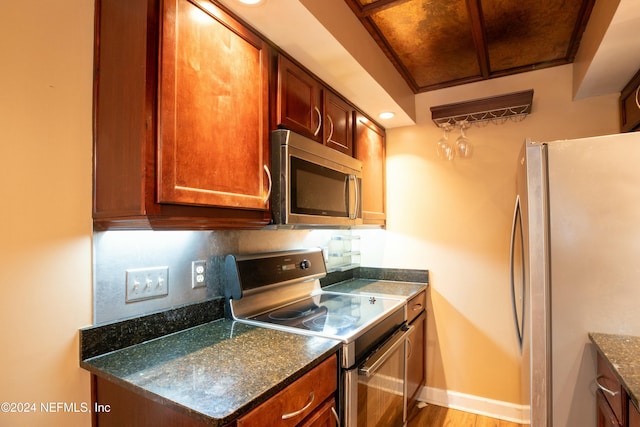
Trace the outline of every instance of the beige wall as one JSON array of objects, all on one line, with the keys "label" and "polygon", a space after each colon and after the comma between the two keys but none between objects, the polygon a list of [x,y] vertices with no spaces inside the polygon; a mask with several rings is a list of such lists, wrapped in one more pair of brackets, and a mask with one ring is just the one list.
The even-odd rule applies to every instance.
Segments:
[{"label": "beige wall", "polygon": [[0,411],[0,426],[86,426],[90,424],[89,414],[67,412],[43,413],[40,405],[50,402],[81,405],[90,402],[89,375],[78,367],[78,329],[91,323],[91,113],[93,0],[50,0],[8,1],[0,1],[0,194],[2,201],[0,212],[0,364],[0,402],[36,403],[36,413],[8,414]]},{"label": "beige wall", "polygon": [[[364,253],[363,264],[401,267],[428,268],[431,274],[430,309],[428,320],[428,386],[506,402],[519,403],[519,355],[512,318],[509,282],[509,243],[515,191],[515,164],[521,144],[527,136],[535,140],[552,140],[618,132],[617,94],[572,102],[572,66],[563,66],[480,83],[422,94],[417,97],[418,126],[388,130],[387,149],[388,223],[387,232],[365,233],[364,248],[378,247],[377,251]],[[470,128],[466,133],[474,146],[473,158],[450,161],[437,159],[435,145],[442,134],[431,121],[430,110],[432,106],[523,90],[534,89],[533,111],[523,122]]]}]

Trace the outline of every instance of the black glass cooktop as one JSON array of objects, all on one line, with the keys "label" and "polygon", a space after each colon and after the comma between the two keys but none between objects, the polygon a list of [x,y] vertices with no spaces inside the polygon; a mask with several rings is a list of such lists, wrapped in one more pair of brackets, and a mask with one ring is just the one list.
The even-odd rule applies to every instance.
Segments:
[{"label": "black glass cooktop", "polygon": [[267,323],[278,328],[338,339],[345,341],[355,337],[365,330],[370,325],[375,324],[377,320],[385,317],[392,312],[402,307],[405,301],[398,299],[360,294],[346,294],[327,292],[323,292],[259,315],[249,317],[248,320],[258,323]]}]

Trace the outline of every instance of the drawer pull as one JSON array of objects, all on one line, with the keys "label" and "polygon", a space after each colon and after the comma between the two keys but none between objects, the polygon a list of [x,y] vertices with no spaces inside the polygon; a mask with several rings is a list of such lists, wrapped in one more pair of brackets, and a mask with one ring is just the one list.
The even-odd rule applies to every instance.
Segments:
[{"label": "drawer pull", "polygon": [[604,377],[605,376],[601,375],[597,377],[595,382],[596,382],[597,387],[605,393],[606,393],[611,396],[615,396],[620,392],[616,391],[613,391],[607,388],[600,384],[599,379]]},{"label": "drawer pull", "polygon": [[309,400],[307,404],[302,408],[296,411],[282,415],[282,420],[286,420],[294,417],[301,414],[302,413],[308,409],[313,403],[315,396],[313,390],[309,395]]},{"label": "drawer pull", "polygon": [[636,90],[635,95],[635,101],[638,108],[639,110],[640,108],[640,102],[639,98],[640,86],[640,84]]},{"label": "drawer pull", "polygon": [[417,303],[419,304],[415,304],[412,308],[412,311],[418,311],[422,310],[423,306],[423,304],[421,303]]}]

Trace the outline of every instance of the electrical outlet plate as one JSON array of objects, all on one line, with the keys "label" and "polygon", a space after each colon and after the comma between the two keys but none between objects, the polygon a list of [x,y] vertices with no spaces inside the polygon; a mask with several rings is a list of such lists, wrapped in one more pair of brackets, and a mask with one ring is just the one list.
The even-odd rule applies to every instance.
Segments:
[{"label": "electrical outlet plate", "polygon": [[206,261],[202,260],[192,261],[192,287],[193,289],[206,287]]},{"label": "electrical outlet plate", "polygon": [[135,302],[150,299],[164,297],[168,295],[169,277],[169,269],[166,265],[162,267],[142,268],[126,270],[126,303]]}]

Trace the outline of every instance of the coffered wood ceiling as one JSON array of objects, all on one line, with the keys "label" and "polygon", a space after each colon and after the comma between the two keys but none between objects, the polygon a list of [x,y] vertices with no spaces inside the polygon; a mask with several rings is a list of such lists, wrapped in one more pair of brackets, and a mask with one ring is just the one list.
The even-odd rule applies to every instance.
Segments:
[{"label": "coffered wood ceiling", "polygon": [[584,30],[596,0],[547,0],[541,1],[487,0],[345,0],[362,23],[393,63],[415,93],[421,92],[573,62]]}]

